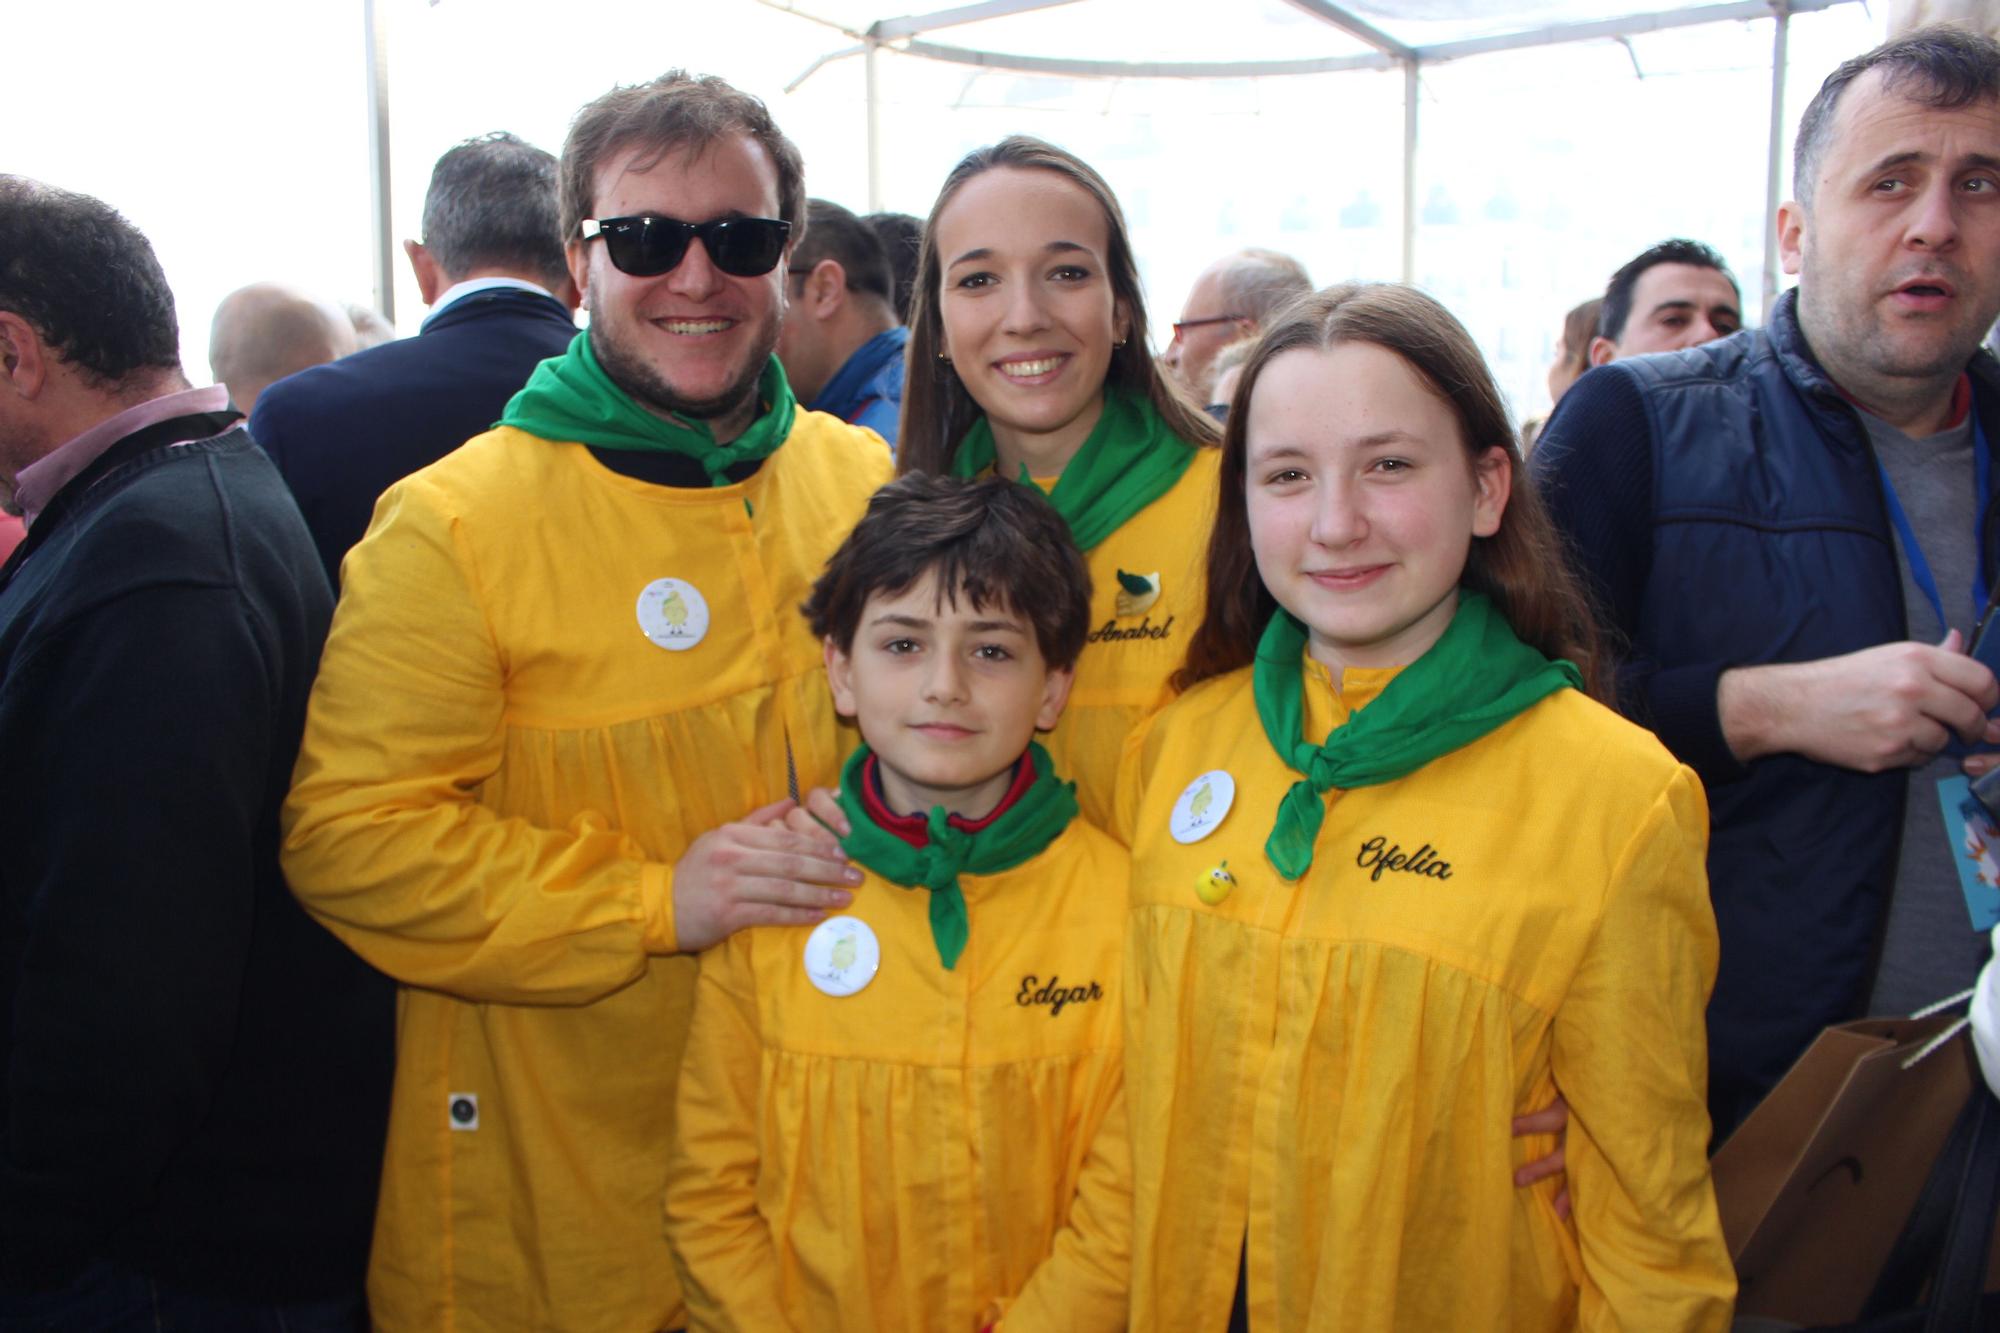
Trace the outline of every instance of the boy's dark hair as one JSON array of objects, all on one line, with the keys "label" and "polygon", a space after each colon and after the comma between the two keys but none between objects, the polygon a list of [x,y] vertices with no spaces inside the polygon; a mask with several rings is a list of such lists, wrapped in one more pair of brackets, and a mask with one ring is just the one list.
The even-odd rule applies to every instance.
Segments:
[{"label": "boy's dark hair", "polygon": [[100,200],[11,175],[0,175],[0,310],[12,312],[29,324],[57,355],[97,387],[115,386],[142,371],[180,371],[178,324],[173,294],[150,243],[133,224]]},{"label": "boy's dark hair", "polygon": [[1091,584],[1088,569],[1063,520],[1038,490],[994,476],[975,481],[914,473],[883,487],[871,498],[866,513],[831,558],[802,608],[815,635],[831,639],[844,652],[850,652],[869,597],[901,594],[929,574],[936,574],[940,605],[964,595],[975,609],[999,606],[1030,621],[1043,658],[1052,671],[1074,667],[1089,630]]},{"label": "boy's dark hair", "polygon": [[1632,310],[1635,288],[1640,277],[1652,267],[1668,263],[1718,270],[1740,294],[1740,287],[1720,252],[1703,243],[1685,238],[1672,238],[1653,245],[1619,268],[1609,280],[1598,314],[1597,333],[1615,343],[1622,338]]}]

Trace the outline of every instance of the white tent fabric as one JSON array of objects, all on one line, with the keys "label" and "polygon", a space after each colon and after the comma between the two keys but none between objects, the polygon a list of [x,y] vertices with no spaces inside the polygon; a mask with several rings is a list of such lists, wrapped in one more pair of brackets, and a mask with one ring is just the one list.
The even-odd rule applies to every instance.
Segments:
[{"label": "white tent fabric", "polygon": [[[1546,340],[1525,356],[1517,332],[1493,322],[1520,315],[1464,279],[1499,264],[1503,283],[1576,220],[1536,212],[1519,185],[1496,184],[1475,215],[1433,169],[1430,120],[1448,88],[1507,87],[1507,73],[1578,82],[1580,120],[1600,110],[1622,124],[1613,151],[1662,161],[1661,191],[1671,194],[1726,188],[1751,236],[1664,227],[1602,263],[1601,272],[1671,231],[1693,231],[1729,253],[1744,281],[1746,318],[1761,319],[1782,285],[1774,216],[1787,191],[1790,133],[1805,99],[1790,83],[1792,30],[1854,0],[1315,0],[989,0],[886,18],[880,0],[759,0],[818,28],[830,44],[786,86],[792,94],[858,63],[863,87],[868,207],[885,207],[901,146],[912,137],[908,91],[918,85],[955,110],[972,98],[994,96],[1039,108],[1067,104],[1076,115],[1157,120],[1164,108],[1187,103],[1250,119],[1249,135],[1276,134],[1301,166],[1318,150],[1354,162],[1367,185],[1345,200],[1299,199],[1286,211],[1311,217],[1308,231],[1360,233],[1368,261],[1316,276],[1397,277],[1426,284],[1458,308],[1480,334],[1523,415],[1542,398],[1535,364],[1547,355]],[[1727,142],[1715,148],[1727,185],[1677,180],[1676,151],[1699,118],[1643,113],[1619,118],[1617,96],[1593,107],[1591,86],[1607,75],[1634,84],[1670,79],[1728,82]],[[1822,58],[1810,64],[1812,85],[1831,68]],[[1579,300],[1594,288],[1586,279],[1570,288]],[[1365,125],[1360,137],[1330,129]]]},{"label": "white tent fabric", "polygon": [[[882,131],[877,91],[877,60],[882,51],[982,69],[1077,79],[1215,79],[1274,78],[1396,68],[1404,75],[1401,277],[1415,278],[1416,156],[1421,140],[1419,83],[1424,70],[1449,61],[1583,41],[1620,41],[1629,52],[1633,36],[1704,24],[1772,20],[1772,102],[1767,141],[1766,235],[1761,303],[1767,308],[1779,284],[1774,234],[1784,143],[1783,97],[1790,16],[1856,0],[1732,0],[1634,11],[1635,0],[1423,0],[1394,4],[1373,0],[1269,0],[1232,6],[1225,14],[1196,0],[1110,0],[1076,0],[987,0],[904,17],[863,19],[867,6],[854,0],[761,0],[840,33],[856,42],[823,55],[787,87],[793,90],[828,62],[859,55],[867,64],[870,209],[881,208]],[[1076,51],[1115,50],[1116,55],[1076,55]]]},{"label": "white tent fabric", "polygon": [[[421,234],[421,202],[436,155],[468,136],[504,128],[556,150],[577,107],[615,83],[639,82],[675,65],[719,74],[764,98],[805,155],[811,191],[863,210],[871,203],[923,215],[956,158],[1012,132],[1038,133],[1082,155],[1113,183],[1134,235],[1157,341],[1202,266],[1240,245],[1266,245],[1298,255],[1320,283],[1405,273],[1404,138],[1410,81],[1400,65],[1281,77],[1075,77],[919,58],[883,40],[872,63],[879,151],[870,157],[868,59],[838,58],[798,81],[822,56],[856,46],[898,0],[786,0],[837,29],[755,0],[599,0],[563,7],[536,0],[373,0],[363,4],[272,6],[264,0],[102,0],[90,6],[31,5],[11,16],[9,89],[27,112],[5,168],[107,198],[152,236],[180,302],[185,363],[202,379],[209,314],[223,294],[251,280],[281,280],[338,300],[394,299],[398,328],[413,334],[424,312],[398,243]],[[1763,15],[1428,62],[1419,69],[1412,276],[1468,323],[1522,417],[1544,410],[1543,372],[1561,315],[1638,249],[1671,234],[1713,243],[1745,279],[1753,319],[1764,250],[1774,26],[1766,7]],[[1287,0],[1078,0],[1009,16],[991,13],[919,35],[937,44],[1039,58],[1128,61],[1379,60],[1380,50]],[[1343,0],[1342,8],[1415,50],[1652,11],[1677,17],[1717,5],[1654,0]],[[1838,62],[1882,40],[1885,8],[1844,3],[1791,18],[1783,121],[1787,137],[1811,91]],[[388,114],[371,171],[369,74],[378,74]]]}]

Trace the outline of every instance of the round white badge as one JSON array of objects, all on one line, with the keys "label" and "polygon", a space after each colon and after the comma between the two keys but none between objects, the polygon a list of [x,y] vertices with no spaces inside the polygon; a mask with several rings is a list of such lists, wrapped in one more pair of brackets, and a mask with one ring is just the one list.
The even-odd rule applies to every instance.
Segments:
[{"label": "round white badge", "polygon": [[649,583],[639,595],[636,608],[637,620],[646,637],[659,648],[682,651],[697,645],[705,636],[709,626],[709,610],[704,598],[692,584],[676,578],[661,578]]},{"label": "round white badge", "polygon": [[881,959],[879,942],[871,927],[861,919],[851,916],[835,916],[822,921],[808,937],[804,947],[804,967],[809,978],[817,989],[831,996],[842,997],[853,995],[868,986],[879,969]]},{"label": "round white badge", "polygon": [[1233,777],[1224,770],[1213,770],[1199,776],[1190,783],[1177,800],[1170,815],[1170,832],[1176,841],[1185,844],[1197,842],[1212,833],[1228,815],[1234,801],[1235,787]]}]

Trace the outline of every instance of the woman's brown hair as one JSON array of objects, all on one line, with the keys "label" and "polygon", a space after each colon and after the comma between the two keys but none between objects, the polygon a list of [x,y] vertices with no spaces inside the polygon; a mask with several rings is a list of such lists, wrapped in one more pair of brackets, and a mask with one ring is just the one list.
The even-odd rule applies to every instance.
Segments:
[{"label": "woman's brown hair", "polygon": [[1565,317],[1563,332],[1563,362],[1573,380],[1591,368],[1589,358],[1590,346],[1595,336],[1604,301],[1602,296],[1590,298],[1570,310]]},{"label": "woman's brown hair", "polygon": [[1278,608],[1254,564],[1246,507],[1246,439],[1254,387],[1273,358],[1295,349],[1322,350],[1344,343],[1367,343],[1398,354],[1455,414],[1469,461],[1496,447],[1505,448],[1514,484],[1499,527],[1492,537],[1474,537],[1460,585],[1488,594],[1520,639],[1551,657],[1575,662],[1592,697],[1604,698],[1598,632],[1581,586],[1568,566],[1562,542],[1525,473],[1523,460],[1500,393],[1470,334],[1441,304],[1413,288],[1390,284],[1354,284],[1328,288],[1289,306],[1260,338],[1240,378],[1223,437],[1218,503],[1206,564],[1207,611],[1173,684],[1177,690],[1250,664],[1263,629]]},{"label": "woman's brown hair", "polygon": [[1016,135],[968,154],[950,171],[924,226],[912,304],[898,444],[899,472],[947,472],[955,449],[982,412],[942,353],[945,348],[939,302],[943,270],[935,241],[938,219],[959,190],[974,177],[998,168],[1051,171],[1077,184],[1094,198],[1105,216],[1108,240],[1106,261],[1115,300],[1127,311],[1129,326],[1125,342],[1113,350],[1105,382],[1148,398],[1174,435],[1195,445],[1213,445],[1218,438],[1215,423],[1161,374],[1149,349],[1144,299],[1125,221],[1111,188],[1096,171],[1067,151],[1030,136]]}]

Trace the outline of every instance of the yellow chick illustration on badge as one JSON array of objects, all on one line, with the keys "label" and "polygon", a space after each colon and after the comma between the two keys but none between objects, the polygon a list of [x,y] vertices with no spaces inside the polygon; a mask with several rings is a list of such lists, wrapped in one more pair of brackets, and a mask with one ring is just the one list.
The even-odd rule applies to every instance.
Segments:
[{"label": "yellow chick illustration on badge", "polygon": [[1225,861],[1205,872],[1197,879],[1196,892],[1199,899],[1207,905],[1214,906],[1224,901],[1236,886],[1236,882]]},{"label": "yellow chick illustration on badge", "polygon": [[1119,617],[1128,617],[1141,615],[1153,606],[1160,596],[1161,588],[1159,571],[1148,574],[1135,574],[1122,570],[1115,571],[1119,587],[1114,604],[1115,614]]},{"label": "yellow chick illustration on badge", "polygon": [[857,956],[857,946],[855,938],[851,933],[841,937],[835,944],[830,957],[829,968],[836,974],[843,973],[855,964]]},{"label": "yellow chick illustration on badge", "polygon": [[661,603],[661,609],[663,617],[669,626],[678,629],[686,624],[688,617],[688,607],[677,589],[671,589]]}]

